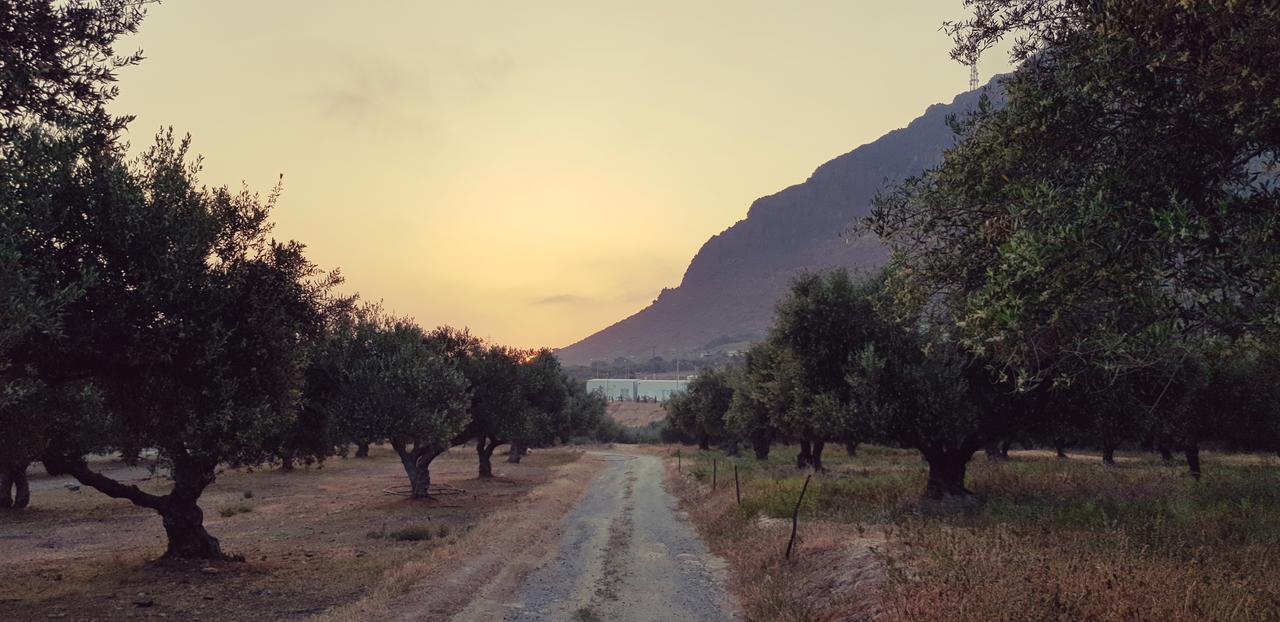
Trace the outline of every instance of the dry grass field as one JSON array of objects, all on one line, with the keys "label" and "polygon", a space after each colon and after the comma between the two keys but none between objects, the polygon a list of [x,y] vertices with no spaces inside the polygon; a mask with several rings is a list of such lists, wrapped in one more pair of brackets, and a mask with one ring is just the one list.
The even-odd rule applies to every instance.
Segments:
[{"label": "dry grass field", "polygon": [[[751,620],[859,620],[873,616],[892,621],[967,620],[1278,620],[1280,615],[1280,463],[1275,457],[1206,453],[1204,479],[1198,483],[1185,475],[1185,464],[1168,465],[1145,453],[1124,455],[1117,466],[1105,467],[1095,453],[1060,461],[1047,452],[1015,452],[1009,461],[990,462],[980,455],[971,464],[969,486],[980,498],[969,504],[941,504],[920,500],[926,474],[916,452],[865,446],[854,459],[828,449],[830,472],[813,478],[802,506],[797,554],[791,562],[781,560],[790,530],[790,516],[804,478],[793,468],[795,449],[777,448],[767,463],[738,457],[743,503],[736,503],[731,462],[722,454],[682,448],[681,473],[675,473],[675,460],[668,460],[672,487],[714,550],[730,561],[739,595]],[[710,492],[711,459],[718,462],[718,491]]]},{"label": "dry grass field", "polygon": [[607,415],[615,421],[622,425],[635,428],[640,428],[665,419],[666,413],[661,403],[649,402],[612,401],[607,404]]},{"label": "dry grass field", "polygon": [[[223,472],[202,498],[208,531],[221,540],[224,551],[245,555],[247,563],[176,563],[155,561],[164,550],[163,530],[158,515],[88,489],[68,490],[66,480],[34,477],[32,507],[24,511],[0,513],[0,620],[61,619],[69,620],[184,619],[219,620],[303,619],[331,611],[339,619],[349,618],[351,611],[376,612],[443,564],[471,555],[484,535],[486,518],[534,497],[548,485],[570,500],[587,477],[576,477],[566,486],[565,470],[578,468],[581,452],[569,449],[534,451],[519,465],[497,462],[497,479],[477,480],[474,450],[462,446],[438,458],[432,467],[434,482],[457,488],[458,493],[419,503],[383,491],[407,482],[397,457],[388,449],[375,447],[369,460],[331,458],[321,467],[285,473],[273,469]],[[162,490],[167,482],[160,478],[138,482],[146,490]],[[122,473],[121,466],[102,462],[99,466]],[[546,512],[545,520],[558,520],[557,512]],[[148,474],[135,469],[128,481]]]}]

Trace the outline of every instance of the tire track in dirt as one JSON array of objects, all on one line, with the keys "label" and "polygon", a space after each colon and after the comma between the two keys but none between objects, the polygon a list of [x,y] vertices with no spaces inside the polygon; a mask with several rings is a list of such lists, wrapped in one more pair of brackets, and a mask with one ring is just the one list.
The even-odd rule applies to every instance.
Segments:
[{"label": "tire track in dirt", "polygon": [[725,563],[710,553],[691,527],[675,510],[675,501],[662,487],[662,462],[657,456],[598,453],[592,455],[608,463],[576,508],[561,522],[561,536],[556,546],[525,579],[520,587],[498,609],[493,602],[475,603],[454,620],[501,619],[516,622],[557,620],[662,621],[720,621],[740,618],[736,605],[725,589]]}]

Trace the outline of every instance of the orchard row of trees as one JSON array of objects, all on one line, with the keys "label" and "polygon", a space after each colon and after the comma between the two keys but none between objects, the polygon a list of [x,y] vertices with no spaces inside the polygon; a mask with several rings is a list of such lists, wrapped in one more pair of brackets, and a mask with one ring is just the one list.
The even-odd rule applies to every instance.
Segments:
[{"label": "orchard row of trees", "polygon": [[958,138],[938,166],[883,191],[859,229],[879,236],[892,251],[886,272],[857,283],[840,274],[801,278],[780,308],[771,337],[751,351],[725,417],[681,415],[691,397],[673,404],[673,421],[702,435],[734,434],[743,439],[787,438],[801,443],[801,460],[820,467],[823,443],[874,440],[918,447],[930,464],[930,495],[963,494],[964,465],[982,447],[1020,439],[1057,445],[1091,441],[1109,454],[1125,439],[1186,452],[1193,473],[1199,473],[1198,445],[1209,440],[1237,447],[1275,449],[1280,312],[1280,53],[1280,5],[1268,2],[1125,0],[965,0],[972,17],[943,27],[955,40],[952,57],[968,65],[999,42],[1012,39],[1016,71],[1000,80],[973,111],[951,121]]},{"label": "orchard row of trees", "polygon": [[767,339],[751,347],[742,366],[705,370],[667,404],[669,426],[706,449],[714,444],[737,450],[738,443],[749,443],[758,459],[766,459],[773,443],[799,444],[797,467],[821,470],[824,447],[835,442],[853,453],[862,441],[916,448],[930,467],[926,496],[965,495],[965,469],[973,454],[985,448],[997,456],[1013,442],[1055,448],[1060,456],[1071,446],[1100,447],[1107,464],[1120,444],[1134,443],[1166,453],[1183,451],[1193,476],[1200,474],[1199,447],[1212,442],[1227,449],[1280,451],[1280,351],[1260,343],[1244,345],[1228,354],[1183,359],[1177,368],[1146,369],[1115,377],[1076,377],[1075,381],[1024,388],[996,372],[994,361],[966,349],[952,337],[924,324],[905,325],[893,314],[887,273],[855,280],[844,270],[798,277],[777,310],[777,320]]},{"label": "orchard row of trees", "polygon": [[[219,542],[205,531],[199,499],[221,468],[270,463],[314,462],[354,446],[359,456],[373,443],[390,443],[404,464],[414,498],[430,496],[430,462],[453,445],[475,442],[481,477],[492,476],[491,456],[498,446],[512,444],[514,461],[527,449],[593,430],[603,419],[604,402],[565,375],[551,352],[520,350],[483,342],[464,331],[443,327],[431,331],[338,292],[339,274],[322,271],[305,257],[303,244],[273,240],[269,217],[281,189],[265,196],[200,185],[198,160],[189,155],[189,142],[165,130],[139,158],[129,158],[120,135],[130,119],[108,115],[116,69],[139,62],[140,55],[117,56],[112,48],[118,37],[137,30],[145,4],[130,0],[70,1],[24,0],[0,8],[0,31],[7,33],[0,55],[0,343],[0,506],[27,505],[26,468],[37,460],[52,474],[68,474],[90,488],[159,512],[168,535],[167,557],[222,558]],[[86,457],[112,451],[134,461],[144,450],[155,450],[171,472],[172,486],[166,494],[154,494],[95,470]]]}]

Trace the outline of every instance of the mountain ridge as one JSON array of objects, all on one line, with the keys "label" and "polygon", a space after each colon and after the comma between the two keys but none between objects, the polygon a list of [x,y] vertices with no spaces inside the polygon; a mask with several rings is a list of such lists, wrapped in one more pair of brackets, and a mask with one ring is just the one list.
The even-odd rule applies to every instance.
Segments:
[{"label": "mountain ridge", "polygon": [[884,186],[919,173],[940,161],[943,150],[955,141],[946,119],[974,108],[983,89],[958,94],[949,104],[933,104],[907,125],[819,165],[806,180],[752,201],[746,216],[710,238],[697,251],[676,288],[665,288],[649,306],[575,343],[556,351],[563,362],[572,365],[624,357],[644,360],[655,353],[661,356],[686,356],[709,349],[728,348],[763,336],[772,320],[774,306],[795,274],[841,267],[863,272],[883,265],[888,251],[869,234],[842,235],[869,211],[872,198]]}]

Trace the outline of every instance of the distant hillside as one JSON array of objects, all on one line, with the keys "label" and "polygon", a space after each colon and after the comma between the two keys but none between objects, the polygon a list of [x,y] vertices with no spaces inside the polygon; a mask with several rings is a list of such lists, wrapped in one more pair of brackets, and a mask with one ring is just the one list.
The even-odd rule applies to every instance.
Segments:
[{"label": "distant hillside", "polygon": [[629,317],[557,352],[566,364],[586,364],[589,360],[622,357],[646,359],[654,352],[683,354],[737,348],[763,334],[772,321],[773,306],[797,273],[841,266],[863,271],[881,265],[888,253],[875,238],[850,239],[841,235],[868,212],[872,198],[884,184],[909,177],[938,162],[943,150],[955,140],[946,122],[948,116],[968,110],[977,103],[978,92],[959,95],[951,104],[932,106],[907,126],[823,164],[804,182],[753,202],[745,218],[707,241],[692,260],[678,288],[664,290],[652,304]]}]

